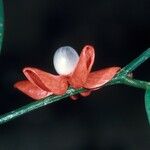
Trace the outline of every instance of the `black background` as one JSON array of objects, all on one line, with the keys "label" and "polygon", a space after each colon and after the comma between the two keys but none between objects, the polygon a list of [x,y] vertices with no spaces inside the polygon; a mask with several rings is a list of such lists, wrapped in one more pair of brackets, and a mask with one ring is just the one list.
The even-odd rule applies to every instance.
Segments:
[{"label": "black background", "polygon": [[[123,67],[145,50],[150,46],[150,0],[94,0],[90,1],[84,0],[4,0],[5,14],[5,32],[2,52],[0,56],[0,113],[2,114],[10,111],[31,102],[33,100],[13,88],[14,83],[25,78],[22,72],[22,68],[26,66],[34,66],[49,72],[56,74],[52,62],[53,55],[56,49],[62,46],[69,45],[76,49],[79,54],[84,45],[89,44],[95,46],[96,58],[93,70],[97,70],[105,67],[117,65]],[[10,122],[0,126],[0,150],[93,150],[150,150],[150,129],[148,124],[144,107],[144,91],[142,90],[122,85],[117,86],[106,87],[93,93],[90,97],[81,98],[77,101],[72,101],[68,98],[63,101],[47,106],[36,111],[32,112]],[[149,60],[134,72],[134,77],[143,80],[150,80],[150,73]]]}]

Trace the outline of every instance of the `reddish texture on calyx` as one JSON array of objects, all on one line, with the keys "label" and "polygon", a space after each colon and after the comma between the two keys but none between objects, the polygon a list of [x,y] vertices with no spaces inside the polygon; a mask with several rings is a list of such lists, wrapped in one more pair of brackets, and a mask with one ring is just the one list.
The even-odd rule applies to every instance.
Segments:
[{"label": "reddish texture on calyx", "polygon": [[[27,80],[17,82],[14,86],[22,92],[36,100],[39,100],[53,94],[56,95],[60,95],[64,94],[67,90],[69,86],[70,86],[74,88],[81,88],[81,87],[89,90],[90,91],[80,93],[83,96],[88,96],[91,92],[92,91],[101,87],[112,79],[120,69],[120,67],[111,67],[92,72],[91,73],[91,69],[93,65],[95,57],[95,52],[93,47],[89,45],[86,45],[82,50],[82,51],[80,55],[79,61],[75,69],[71,74],[66,76],[58,75],[54,75],[36,68],[31,67],[27,67],[23,69],[23,72],[27,79]],[[76,99],[77,97],[72,95],[71,99]]]}]

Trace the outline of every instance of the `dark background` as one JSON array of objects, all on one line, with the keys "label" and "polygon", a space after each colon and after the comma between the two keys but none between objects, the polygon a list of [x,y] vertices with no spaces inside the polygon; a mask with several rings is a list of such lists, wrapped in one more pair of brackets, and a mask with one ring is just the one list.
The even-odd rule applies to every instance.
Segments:
[{"label": "dark background", "polygon": [[[52,73],[56,73],[53,67],[52,61],[53,55],[56,49],[62,46],[69,45],[76,49],[79,54],[84,45],[89,44],[95,46],[96,58],[93,71],[104,67],[116,65],[123,67],[145,50],[150,46],[150,0],[91,0],[93,1],[82,0],[4,0],[5,12],[5,33],[2,51],[0,58],[0,114],[5,113],[31,102],[33,100],[13,88],[14,83],[25,78],[22,72],[22,68],[26,66],[32,66],[37,67]],[[32,112],[10,122],[0,126],[0,150],[150,150],[150,128],[148,124],[144,107],[144,90],[121,85],[119,86],[106,87],[93,93],[90,97],[81,98],[77,101],[72,101],[68,98],[63,101],[50,105]],[[143,80],[150,80],[150,73],[149,60],[134,72],[134,77]]]}]

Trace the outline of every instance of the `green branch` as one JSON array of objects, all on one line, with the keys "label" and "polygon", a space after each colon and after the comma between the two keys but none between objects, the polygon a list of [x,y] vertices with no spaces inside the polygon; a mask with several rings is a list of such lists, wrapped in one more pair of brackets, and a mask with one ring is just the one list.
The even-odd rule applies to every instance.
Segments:
[{"label": "green branch", "polygon": [[[129,74],[133,71],[140,65],[144,62],[149,58],[150,58],[150,49],[148,49],[138,57],[135,59],[130,63],[119,71],[117,75],[108,83],[104,86],[108,86],[118,84],[124,84],[130,86],[137,87],[135,88],[147,89],[149,86],[150,88],[150,83],[148,82],[137,80],[131,78],[127,75]],[[7,113],[0,116],[0,124],[2,124],[14,119],[22,115],[37,109],[41,107],[43,107],[49,104],[62,100],[67,97],[78,94],[87,90],[82,88],[78,89],[69,88],[65,94],[64,95],[56,96],[50,96],[42,100],[36,101],[19,108],[13,111]]]},{"label": "green branch", "polygon": [[78,94],[78,93],[83,92],[86,90],[82,88],[80,89],[76,89],[76,90],[72,88],[69,88],[65,94],[64,95],[56,96],[50,96],[42,100],[36,101],[33,102],[17,109],[13,111],[12,111],[0,116],[0,124],[1,124],[5,123],[22,115],[26,113],[30,112],[39,108],[47,105],[61,100],[67,97]]},{"label": "green branch", "polygon": [[121,76],[121,78],[128,75],[129,74],[133,72],[131,71],[133,71],[138,67],[144,62],[148,59],[150,58],[150,48],[147,49],[147,50],[143,52],[140,56],[136,58],[127,65],[128,66],[123,67],[116,77],[116,78],[120,78]]},{"label": "green branch", "polygon": [[145,90],[150,87],[150,82],[143,81],[139,80],[132,79],[127,77],[128,78],[124,78],[121,80],[121,84],[123,84],[137,88],[144,89]]}]

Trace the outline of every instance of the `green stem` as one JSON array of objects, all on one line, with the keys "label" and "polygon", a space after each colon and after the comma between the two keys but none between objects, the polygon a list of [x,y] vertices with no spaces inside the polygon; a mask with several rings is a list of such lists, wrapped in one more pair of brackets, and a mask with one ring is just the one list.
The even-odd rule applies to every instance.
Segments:
[{"label": "green stem", "polygon": [[3,2],[4,1],[0,0],[0,53],[1,51],[2,43],[3,39],[4,27],[4,17],[3,6]]},{"label": "green stem", "polygon": [[[39,108],[63,99],[70,96],[78,94],[87,90],[82,88],[78,89],[69,88],[65,94],[64,95],[56,96],[50,96],[42,100],[33,102],[17,109],[13,111],[12,111],[0,116],[0,124],[2,124],[14,119],[22,115],[37,109]],[[133,79],[128,77],[128,74],[135,70],[135,69],[150,57],[150,49],[147,49],[147,50],[122,69],[118,73],[110,82],[105,85],[105,86],[117,84],[124,84],[130,86],[132,86],[138,88],[147,89],[147,87],[150,87],[150,83],[143,81]]]},{"label": "green stem", "polygon": [[105,86],[109,86],[113,85],[122,84],[130,86],[137,88],[144,89],[148,89],[146,88],[150,86],[150,83],[148,82],[139,80],[133,79],[129,77],[125,77],[123,78],[117,79],[117,80],[114,78],[109,82],[106,84],[105,85]]},{"label": "green stem", "polygon": [[121,71],[117,74],[116,78],[120,78],[121,76],[121,78],[128,75],[129,73],[133,73],[131,72],[133,71],[138,67],[144,62],[148,59],[150,58],[150,48],[149,48],[145,51],[139,56],[132,61],[126,66],[120,70]]},{"label": "green stem", "polygon": [[145,81],[138,80],[130,78],[126,77],[128,78],[122,78],[120,81],[121,84],[123,84],[137,88],[143,89],[146,90],[149,86],[150,88],[150,83]]},{"label": "green stem", "polygon": [[16,118],[26,113],[30,112],[39,108],[47,105],[61,100],[65,98],[85,91],[86,90],[82,88],[80,89],[76,89],[76,90],[71,88],[69,89],[68,89],[66,93],[64,95],[56,96],[50,96],[44,99],[39,101],[35,101],[31,103],[17,109],[13,111],[12,111],[0,116],[0,124],[3,124]]}]

